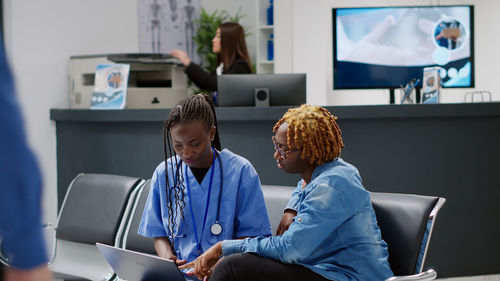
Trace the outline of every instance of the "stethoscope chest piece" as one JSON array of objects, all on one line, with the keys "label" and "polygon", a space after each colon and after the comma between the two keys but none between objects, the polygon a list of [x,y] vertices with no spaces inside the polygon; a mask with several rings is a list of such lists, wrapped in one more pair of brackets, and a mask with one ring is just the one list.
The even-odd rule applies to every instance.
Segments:
[{"label": "stethoscope chest piece", "polygon": [[222,226],[217,222],[213,224],[212,225],[210,228],[211,233],[214,235],[220,235],[222,232]]}]

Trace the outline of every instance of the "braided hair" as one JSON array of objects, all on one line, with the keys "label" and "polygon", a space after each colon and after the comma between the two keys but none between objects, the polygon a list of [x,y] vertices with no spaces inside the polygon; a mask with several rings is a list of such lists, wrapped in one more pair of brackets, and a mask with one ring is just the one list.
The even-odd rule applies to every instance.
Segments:
[{"label": "braided hair", "polygon": [[[221,150],[220,140],[218,130],[214,103],[210,96],[203,94],[198,94],[185,99],[179,102],[171,111],[168,117],[163,124],[163,137],[166,185],[166,195],[169,220],[168,223],[168,229],[170,244],[174,247],[174,236],[178,227],[178,222],[184,219],[184,209],[185,205],[184,194],[184,177],[181,162],[176,155],[175,151],[172,146],[170,131],[173,126],[180,123],[188,121],[200,121],[205,124],[207,132],[214,126],[216,127],[215,135],[211,143],[212,147],[218,150]],[[168,174],[168,159],[171,158],[171,175],[174,177],[172,186],[170,183]]]},{"label": "braided hair", "polygon": [[299,107],[289,109],[273,128],[274,134],[284,122],[289,123],[287,134],[287,146],[291,148],[292,138],[296,148],[302,150],[301,156],[303,159],[308,158],[311,164],[320,165],[326,162],[329,162],[340,156],[341,151],[344,146],[341,135],[341,131],[336,121],[337,117],[332,115],[328,110],[320,106],[314,106],[305,104]]}]

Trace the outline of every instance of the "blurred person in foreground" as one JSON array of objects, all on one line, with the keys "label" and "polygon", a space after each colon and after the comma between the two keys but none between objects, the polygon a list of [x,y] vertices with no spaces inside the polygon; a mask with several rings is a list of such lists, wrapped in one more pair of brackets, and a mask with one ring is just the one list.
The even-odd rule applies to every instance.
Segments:
[{"label": "blurred person in foreground", "polygon": [[38,280],[36,281],[51,280],[51,275],[47,265],[48,259],[45,246],[41,223],[41,188],[42,184],[41,177],[37,162],[33,153],[28,146],[26,138],[20,109],[16,101],[14,84],[12,75],[8,66],[2,38],[0,33],[0,170],[0,236],[3,254],[8,260],[10,267],[5,267],[0,264],[1,269],[0,280],[11,281]]}]

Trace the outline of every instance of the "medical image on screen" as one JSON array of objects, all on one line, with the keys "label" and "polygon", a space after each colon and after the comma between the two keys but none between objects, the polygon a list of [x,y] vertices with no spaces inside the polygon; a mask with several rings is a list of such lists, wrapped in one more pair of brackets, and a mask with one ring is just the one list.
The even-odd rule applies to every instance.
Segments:
[{"label": "medical image on screen", "polygon": [[399,87],[414,78],[422,79],[423,67],[438,66],[444,69],[440,72],[443,87],[473,87],[473,68],[472,53],[473,49],[472,34],[472,6],[451,6],[425,7],[416,7],[352,8],[339,8],[333,10],[334,31],[334,88],[339,89],[372,88],[388,88]]},{"label": "medical image on screen", "polygon": [[443,20],[436,26],[434,34],[437,45],[446,49],[450,50],[454,50],[461,47],[465,43],[467,38],[466,35],[467,34],[464,26],[457,20],[452,19],[450,20]]}]

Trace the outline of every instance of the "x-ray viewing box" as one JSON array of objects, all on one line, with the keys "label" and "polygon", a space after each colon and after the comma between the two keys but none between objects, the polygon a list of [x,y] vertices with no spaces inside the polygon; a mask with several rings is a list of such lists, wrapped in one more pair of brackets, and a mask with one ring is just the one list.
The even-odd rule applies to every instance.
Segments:
[{"label": "x-ray viewing box", "polygon": [[183,70],[185,69],[180,62],[169,55],[161,54],[111,54],[107,55],[71,56],[69,62],[68,69],[70,88],[70,108],[79,109],[86,109],[90,108],[90,103],[94,88],[94,80],[96,68],[98,64],[113,64],[118,63],[130,65],[130,70],[127,91],[126,104],[126,108],[132,109],[145,108],[172,108],[181,100],[187,96],[187,77]]}]

